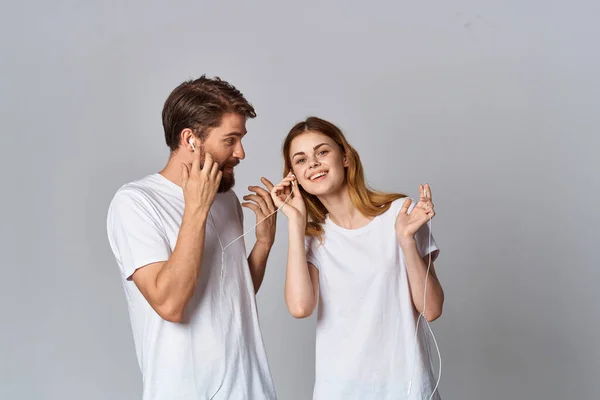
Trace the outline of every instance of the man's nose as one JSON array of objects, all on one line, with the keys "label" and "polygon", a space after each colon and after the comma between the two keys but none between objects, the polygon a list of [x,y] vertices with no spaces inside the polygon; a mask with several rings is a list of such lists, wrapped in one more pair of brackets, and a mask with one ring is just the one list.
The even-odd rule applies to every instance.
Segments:
[{"label": "man's nose", "polygon": [[234,152],[233,156],[238,159],[242,161],[245,157],[245,152],[242,144],[240,143],[239,143]]}]

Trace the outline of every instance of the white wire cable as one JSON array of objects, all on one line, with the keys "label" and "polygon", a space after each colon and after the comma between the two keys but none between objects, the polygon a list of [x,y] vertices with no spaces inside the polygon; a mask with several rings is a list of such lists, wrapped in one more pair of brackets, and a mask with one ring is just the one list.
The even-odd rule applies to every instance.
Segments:
[{"label": "white wire cable", "polygon": [[[223,317],[223,295],[224,291],[223,287],[224,277],[224,260],[225,250],[231,245],[243,237],[254,229],[260,224],[282,209],[293,194],[293,189],[280,207],[258,222],[252,227],[224,247],[219,235],[211,212],[209,211],[212,223],[218,238],[220,246],[222,250],[221,257],[220,284],[221,282],[220,299],[221,338],[224,338]],[[226,346],[224,343],[223,348],[223,354],[224,370],[222,380],[214,394],[209,398],[212,400],[218,393],[221,389],[224,382],[227,370]]]},{"label": "white wire cable", "polygon": [[[408,389],[407,397],[410,395],[416,367],[416,350],[418,339],[419,321],[423,318],[433,339],[439,357],[440,365],[438,379],[429,399],[431,400],[437,389],[441,378],[441,366],[442,360],[438,344],[430,325],[425,316],[426,309],[427,289],[427,284],[431,263],[431,253],[429,253],[428,267],[426,272],[423,305],[423,310],[420,314],[416,322],[413,358],[413,370]],[[216,225],[212,221],[221,249],[221,261],[220,280],[221,284],[220,297],[221,335],[224,336],[223,319],[223,314],[222,310],[223,300],[224,258],[225,250],[231,245],[246,235],[253,230],[260,224],[282,209],[293,194],[293,189],[281,206],[257,223],[241,235],[225,246],[223,244],[216,228]],[[223,377],[219,386],[215,392],[210,398],[212,400],[218,393],[221,389],[225,379],[227,366],[226,359],[226,347],[224,344],[223,349],[223,356],[224,368]],[[430,226],[429,243],[428,249],[431,247],[431,240],[432,234],[431,225],[431,218],[429,221]],[[211,221],[215,220],[214,219],[211,212]],[[433,369],[432,365],[429,366]]]},{"label": "white wire cable", "polygon": [[[428,265],[425,280],[424,289],[423,310],[420,314],[416,322],[414,342],[413,363],[413,370],[409,385],[408,391],[406,396],[408,397],[410,394],[414,377],[416,364],[416,350],[418,342],[418,337],[419,323],[422,317],[423,318],[434,342],[439,358],[439,372],[437,382],[428,400],[432,399],[439,385],[441,378],[442,360],[441,355],[437,341],[429,323],[429,322],[425,316],[426,309],[427,289],[427,285],[431,264],[431,251],[429,254]],[[429,242],[428,249],[431,249],[432,229],[432,220],[429,218]],[[433,371],[433,366],[431,362],[431,358],[429,357],[430,363],[430,367]]]}]

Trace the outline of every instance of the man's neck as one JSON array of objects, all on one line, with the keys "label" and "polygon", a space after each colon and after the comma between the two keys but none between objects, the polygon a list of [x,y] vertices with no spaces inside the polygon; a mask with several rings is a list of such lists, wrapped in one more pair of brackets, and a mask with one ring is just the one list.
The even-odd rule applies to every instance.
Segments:
[{"label": "man's neck", "polygon": [[170,181],[181,187],[181,181],[182,165],[184,163],[178,155],[177,153],[172,153],[167,163],[163,169],[159,173],[164,177]]},{"label": "man's neck", "polygon": [[337,225],[346,229],[356,229],[366,225],[371,221],[371,218],[365,216],[355,207],[350,198],[347,185],[340,192],[326,196],[320,196],[319,199],[329,212],[329,219]]}]

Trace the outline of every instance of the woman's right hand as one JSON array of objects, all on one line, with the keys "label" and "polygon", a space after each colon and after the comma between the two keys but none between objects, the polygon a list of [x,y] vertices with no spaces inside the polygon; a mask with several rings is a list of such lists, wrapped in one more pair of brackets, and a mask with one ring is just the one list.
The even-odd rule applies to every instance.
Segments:
[{"label": "woman's right hand", "polygon": [[305,223],[306,219],[306,208],[300,192],[297,186],[297,182],[295,176],[290,172],[286,178],[272,188],[271,192],[271,196],[276,207],[281,208],[281,210],[288,219],[296,219],[300,222]]}]

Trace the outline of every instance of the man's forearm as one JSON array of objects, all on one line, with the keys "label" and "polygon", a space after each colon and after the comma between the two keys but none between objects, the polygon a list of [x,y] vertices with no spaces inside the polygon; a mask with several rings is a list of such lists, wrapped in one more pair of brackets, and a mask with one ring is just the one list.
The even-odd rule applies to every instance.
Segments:
[{"label": "man's forearm", "polygon": [[161,269],[156,278],[157,291],[165,302],[175,315],[182,315],[184,309],[194,292],[202,263],[206,229],[207,216],[202,213],[190,213],[184,215],[175,248],[170,258]]},{"label": "man's forearm", "polygon": [[264,277],[267,261],[272,245],[268,245],[257,242],[251,252],[248,258],[248,262],[253,282],[255,293],[257,293],[262,283]]}]

